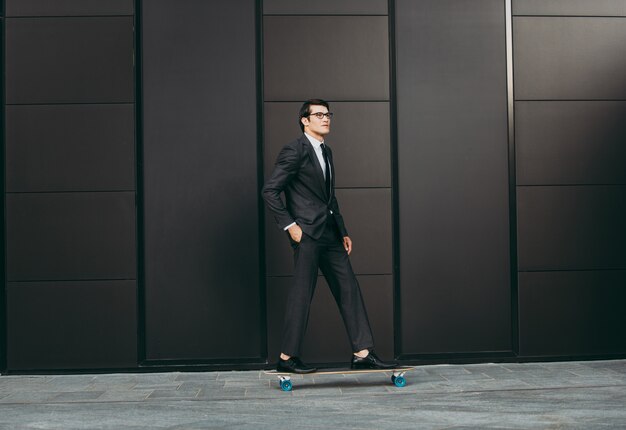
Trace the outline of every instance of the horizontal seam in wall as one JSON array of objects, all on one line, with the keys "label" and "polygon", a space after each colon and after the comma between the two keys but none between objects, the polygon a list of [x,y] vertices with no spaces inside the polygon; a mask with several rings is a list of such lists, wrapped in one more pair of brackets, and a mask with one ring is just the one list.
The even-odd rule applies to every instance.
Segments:
[{"label": "horizontal seam in wall", "polygon": [[335,187],[335,190],[342,190],[361,189],[392,189],[392,187],[390,186],[382,186],[378,187],[374,186],[367,187],[361,186],[353,186],[351,187]]},{"label": "horizontal seam in wall", "polygon": [[611,184],[605,183],[591,183],[589,184],[518,184],[515,186],[520,187],[580,187],[587,186],[591,187],[596,186],[604,186],[606,187],[615,186],[617,187],[626,185],[626,183],[609,183]]},{"label": "horizontal seam in wall", "polygon": [[515,99],[514,102],[622,102],[626,101],[626,99]]},{"label": "horizontal seam in wall", "polygon": [[5,19],[35,19],[58,18],[110,18],[129,17],[133,17],[136,15],[133,14],[129,15],[35,15],[31,16],[27,15],[18,16],[18,15],[12,16],[14,15],[5,16]]},{"label": "horizontal seam in wall", "polygon": [[18,280],[7,280],[7,284],[14,283],[40,283],[63,282],[100,282],[123,281],[137,281],[137,278],[97,278],[93,279],[50,279]]},{"label": "horizontal seam in wall", "polygon": [[[355,103],[390,103],[390,100],[341,100],[325,99],[330,103],[348,103],[346,102]],[[304,100],[264,100],[263,103],[302,103]]]},{"label": "horizontal seam in wall", "polygon": [[57,103],[52,103],[54,102],[48,103],[6,103],[5,106],[54,106],[77,105],[126,105],[133,106],[137,103],[133,101],[127,101],[123,102],[79,102]]},{"label": "horizontal seam in wall", "polygon": [[356,14],[352,13],[318,14],[303,14],[291,13],[289,14],[263,14],[263,17],[388,17],[390,14]]},{"label": "horizontal seam in wall", "polygon": [[[392,273],[355,273],[356,276],[391,276],[394,274]],[[274,278],[278,279],[283,278],[291,278],[294,276],[292,275],[268,275],[267,274],[266,279],[270,279]],[[318,277],[323,277],[324,275],[319,273]]]},{"label": "horizontal seam in wall", "polygon": [[5,194],[9,195],[9,194],[13,195],[24,194],[59,194],[82,193],[135,193],[136,191],[134,188],[129,190],[73,190],[51,191],[6,191]]},{"label": "horizontal seam in wall", "polygon": [[514,13],[513,17],[535,17],[556,18],[560,18],[564,17],[569,18],[626,18],[626,16],[620,15],[566,15],[568,14],[562,15],[556,15],[534,14],[525,14],[515,15]]},{"label": "horizontal seam in wall", "polygon": [[518,270],[518,273],[542,273],[563,272],[616,272],[622,271],[626,272],[626,268],[599,268],[597,269],[544,269],[522,270]]}]

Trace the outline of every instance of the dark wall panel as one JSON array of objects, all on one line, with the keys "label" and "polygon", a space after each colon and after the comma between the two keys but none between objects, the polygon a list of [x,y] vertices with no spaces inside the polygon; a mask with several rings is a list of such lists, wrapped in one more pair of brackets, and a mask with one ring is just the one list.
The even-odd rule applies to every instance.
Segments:
[{"label": "dark wall panel", "polygon": [[265,250],[266,276],[289,276],[293,274],[293,252],[286,232],[278,228],[271,213],[266,209],[265,216]]},{"label": "dark wall panel", "polygon": [[562,184],[626,184],[626,127],[626,102],[608,101],[579,102],[575,101],[555,102],[516,102],[515,107],[516,122],[515,126],[516,140],[517,185]]},{"label": "dark wall panel", "polygon": [[[389,108],[389,102],[333,102],[330,109],[335,114],[332,121],[331,132],[326,139],[326,143],[332,148],[334,165],[336,170],[336,187],[391,187],[391,162]],[[276,158],[282,147],[302,134],[298,124],[298,113],[302,102],[287,103],[283,102],[275,103],[265,103],[264,117],[265,121],[265,178],[269,177],[273,169]]]},{"label": "dark wall panel", "polygon": [[128,0],[40,0],[6,0],[6,16],[77,16],[114,15],[132,15],[134,12],[134,0]]},{"label": "dark wall panel", "polygon": [[257,131],[255,53],[255,0],[220,2],[182,2],[171,0],[160,0],[143,3],[143,150],[146,355],[148,359],[221,359],[262,356],[262,338],[259,254],[259,186],[257,178]]},{"label": "dark wall panel", "polygon": [[622,0],[595,0],[591,1],[587,0],[513,0],[513,15],[569,15],[592,16],[626,16],[626,3]]},{"label": "dark wall panel", "polygon": [[568,356],[616,353],[626,353],[626,314],[623,307],[626,302],[626,271],[590,271],[588,272],[546,272],[520,273],[519,282],[520,354],[526,356]]},{"label": "dark wall panel", "polygon": [[[342,189],[335,192],[350,236],[353,242],[353,250],[351,254],[351,261],[356,274],[392,274],[391,196],[391,189]],[[285,232],[279,230],[273,222],[273,217],[268,213],[266,219],[266,263],[268,276],[284,276],[293,274],[293,253]]]},{"label": "dark wall panel", "polygon": [[30,18],[8,19],[6,25],[6,100],[8,104],[45,103],[132,102],[134,98],[133,49],[133,17],[82,17],[78,18]]},{"label": "dark wall panel", "polygon": [[388,18],[384,16],[339,16],[289,17],[271,16],[264,18],[264,93],[265,101],[299,101],[315,97],[330,100],[389,100],[389,71]]},{"label": "dark wall panel", "polygon": [[353,249],[350,257],[355,273],[360,274],[392,274],[392,218],[391,189],[368,189],[339,189],[335,191],[348,232],[353,242]]},{"label": "dark wall panel", "polygon": [[[5,274],[5,233],[6,229],[5,218],[5,204],[4,197],[0,203],[0,224],[2,227],[0,230],[0,241],[3,245],[0,249],[0,273],[2,277],[2,283],[0,283],[0,314],[6,315],[5,294],[6,277]],[[0,318],[0,372],[6,368],[6,318]],[[5,166],[4,157],[2,157],[2,165],[0,168],[0,187],[4,190],[5,182]],[[0,102],[0,123],[3,130],[5,126],[4,120],[5,116],[5,107],[4,102]],[[0,63],[4,71],[4,40],[0,45]],[[0,86],[0,100],[4,100],[4,79],[2,79]],[[4,18],[0,17],[0,34],[4,35],[5,23]],[[4,14],[4,1],[0,0],[0,16]],[[4,132],[0,132],[0,144],[4,149]]]},{"label": "dark wall panel", "polygon": [[8,339],[8,366],[10,370],[102,368],[135,367],[137,362],[136,283],[132,281],[65,281],[61,282],[21,282],[8,284],[8,322],[10,329]]},{"label": "dark wall panel", "polygon": [[[302,350],[303,360],[314,363],[349,362],[352,352],[347,334],[337,306],[323,277],[319,277],[317,287],[312,305],[307,332],[303,341]],[[357,276],[367,310],[374,337],[376,350],[382,358],[389,359],[393,358],[393,328],[392,324],[393,302],[392,275],[382,276]],[[268,296],[268,362],[276,363],[280,350],[282,327],[287,296],[292,284],[292,277],[282,277],[278,278],[268,278],[267,292]]]},{"label": "dark wall panel", "polygon": [[396,2],[397,90],[398,121],[399,241],[402,354],[444,353],[511,350],[510,303],[508,181],[505,29],[504,1],[420,1],[401,0]]},{"label": "dark wall panel", "polygon": [[554,270],[626,269],[626,186],[584,186],[574,187],[562,186],[560,187],[518,187],[518,243],[519,269],[523,271]]},{"label": "dark wall panel", "polygon": [[6,189],[10,192],[102,190],[131,190],[135,188],[134,105],[66,105],[8,106],[6,110]]},{"label": "dark wall panel", "polygon": [[626,100],[626,56],[623,49],[626,44],[626,26],[621,18],[544,17],[516,17],[513,23],[514,37],[515,95],[516,99],[583,100],[589,99],[616,100]]},{"label": "dark wall panel", "polygon": [[87,193],[46,193],[6,194],[7,240],[7,277],[8,281],[88,279],[134,279],[136,275],[135,238],[135,192],[91,192]]},{"label": "dark wall panel", "polygon": [[387,0],[344,0],[340,1],[332,0],[320,0],[313,2],[306,0],[264,0],[263,5],[263,12],[266,14],[283,14],[287,15],[294,14],[305,14],[352,15],[360,15],[369,14],[386,15],[388,10]]}]

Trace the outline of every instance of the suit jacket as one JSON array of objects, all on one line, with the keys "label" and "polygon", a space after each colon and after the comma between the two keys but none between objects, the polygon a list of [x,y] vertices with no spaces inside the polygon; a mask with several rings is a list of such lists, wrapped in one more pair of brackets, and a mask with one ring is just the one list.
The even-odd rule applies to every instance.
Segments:
[{"label": "suit jacket", "polygon": [[[348,235],[334,192],[335,172],[333,165],[331,148],[326,146],[328,160],[331,167],[332,180],[330,196],[326,188],[324,174],[313,147],[304,134],[297,139],[284,146],[278,155],[273,172],[265,184],[262,193],[267,206],[273,214],[279,228],[283,229],[294,222],[298,224],[306,234],[316,239],[321,236],[328,216],[334,216],[342,238]],[[281,191],[285,193],[286,205],[281,198]]]}]

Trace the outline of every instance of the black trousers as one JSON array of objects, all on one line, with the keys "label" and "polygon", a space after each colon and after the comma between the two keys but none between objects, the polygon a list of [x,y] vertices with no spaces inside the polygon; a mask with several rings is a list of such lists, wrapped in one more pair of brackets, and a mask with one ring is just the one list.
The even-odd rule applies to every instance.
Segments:
[{"label": "black trousers", "polygon": [[303,233],[301,243],[292,242],[295,266],[294,281],[288,296],[282,340],[281,352],[291,356],[299,356],[301,344],[307,327],[311,302],[313,297],[317,281],[319,268],[325,277],[337,304],[345,325],[354,352],[373,347],[373,339],[368,318],[358,282],[353,272],[346,250],[345,250],[333,217],[329,215],[322,237],[316,240]]}]

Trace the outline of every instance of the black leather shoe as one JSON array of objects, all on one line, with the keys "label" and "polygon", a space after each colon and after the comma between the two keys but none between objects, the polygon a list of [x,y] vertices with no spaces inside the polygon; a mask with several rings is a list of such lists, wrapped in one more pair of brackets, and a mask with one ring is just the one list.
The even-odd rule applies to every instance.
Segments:
[{"label": "black leather shoe", "polygon": [[351,368],[356,370],[363,369],[391,369],[395,368],[399,365],[394,362],[385,362],[380,359],[373,351],[370,351],[368,355],[364,358],[357,357],[356,355],[353,355],[351,366]]},{"label": "black leather shoe", "polygon": [[290,359],[286,360],[279,359],[277,366],[277,371],[280,372],[292,373],[301,374],[305,374],[314,372],[318,369],[312,367],[305,364],[297,357],[291,357]]}]

